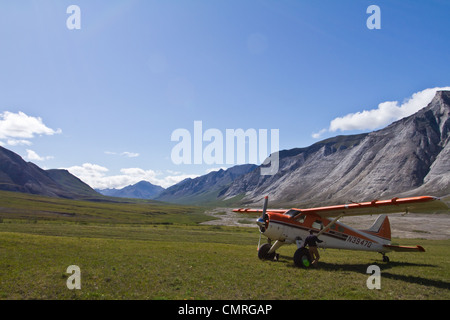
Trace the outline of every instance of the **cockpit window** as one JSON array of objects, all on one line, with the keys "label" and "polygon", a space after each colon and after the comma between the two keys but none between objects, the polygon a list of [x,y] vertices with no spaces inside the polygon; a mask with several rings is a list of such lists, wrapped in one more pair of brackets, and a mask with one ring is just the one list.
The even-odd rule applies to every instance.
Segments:
[{"label": "cockpit window", "polygon": [[290,216],[291,217],[292,217],[297,215],[301,213],[301,212],[297,210],[292,209],[288,211],[283,214]]},{"label": "cockpit window", "polygon": [[316,229],[321,229],[319,230],[323,229],[323,224],[321,220],[317,220],[313,222],[312,227]]}]

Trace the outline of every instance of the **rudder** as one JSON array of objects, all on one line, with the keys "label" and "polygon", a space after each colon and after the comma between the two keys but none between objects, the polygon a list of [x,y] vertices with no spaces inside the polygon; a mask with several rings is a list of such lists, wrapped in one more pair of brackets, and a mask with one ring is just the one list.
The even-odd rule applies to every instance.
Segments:
[{"label": "rudder", "polygon": [[390,241],[391,239],[391,232],[390,223],[387,215],[380,215],[371,227],[367,230],[364,231],[367,232],[376,236]]}]

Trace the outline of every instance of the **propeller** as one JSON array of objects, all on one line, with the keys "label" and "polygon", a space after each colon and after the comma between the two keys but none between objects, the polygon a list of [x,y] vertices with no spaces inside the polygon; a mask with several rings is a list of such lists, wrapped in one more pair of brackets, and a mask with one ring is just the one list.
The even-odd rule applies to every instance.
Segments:
[{"label": "propeller", "polygon": [[259,227],[260,231],[260,235],[257,249],[259,249],[262,235],[265,230],[267,226],[268,214],[267,215],[268,200],[268,196],[265,196],[262,214],[260,218],[258,218],[256,222]]},{"label": "propeller", "polygon": [[267,212],[268,200],[268,196],[266,196],[264,202],[262,214],[263,215],[259,218],[258,218],[256,222],[257,224],[260,228],[260,232],[264,232],[266,227],[267,227],[267,222],[268,216],[266,212]]},{"label": "propeller", "polygon": [[268,196],[265,196],[263,208],[262,217],[265,221],[268,219],[268,216],[266,212],[267,211],[268,201]]}]

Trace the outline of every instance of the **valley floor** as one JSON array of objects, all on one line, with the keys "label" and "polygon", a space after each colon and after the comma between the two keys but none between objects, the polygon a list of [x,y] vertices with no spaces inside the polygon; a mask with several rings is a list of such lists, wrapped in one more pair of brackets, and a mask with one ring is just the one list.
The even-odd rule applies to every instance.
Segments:
[{"label": "valley floor", "polygon": [[[449,216],[392,216],[391,223],[395,240],[403,245],[423,245],[426,253],[390,253],[390,263],[382,263],[381,254],[340,250],[320,250],[321,258],[318,269],[299,269],[294,266],[293,257],[296,247],[292,245],[280,247],[280,261],[261,261],[257,257],[258,230],[255,225],[256,215],[233,214],[230,209],[219,208],[203,213],[204,209],[197,207],[178,206],[148,201],[130,201],[122,203],[66,200],[9,192],[0,192],[0,300],[69,300],[73,299],[90,300],[104,299],[121,300],[288,300],[307,299],[322,300],[349,299],[353,300],[392,299],[450,300],[450,240],[448,236]],[[381,290],[367,289],[368,267],[375,264],[381,268]],[[73,276],[66,269],[74,264],[80,268],[81,290],[71,290],[66,286]],[[368,227],[377,217],[351,221],[363,227]],[[351,223],[344,217],[344,223]],[[408,229],[403,231],[399,227]]]},{"label": "valley floor", "polygon": [[[320,250],[322,258],[317,269],[299,269],[294,266],[292,257],[296,247],[286,246],[279,249],[280,259],[276,262],[258,260],[256,250],[258,236],[257,229],[220,226],[88,224],[47,222],[43,221],[32,222],[4,219],[0,226],[0,299],[31,299],[58,300],[75,299],[90,300],[94,299],[209,300],[273,300],[322,299],[326,300],[343,299],[450,299],[450,240],[420,240],[420,244],[426,248],[427,253],[392,253],[390,264],[382,263],[380,254],[338,250]],[[381,268],[381,290],[369,290],[366,283],[368,279],[367,267],[374,264]],[[68,290],[67,283],[71,274],[66,271],[72,264],[80,267],[81,290]],[[403,245],[418,244],[419,240],[400,239]],[[260,275],[268,275],[270,290],[266,281],[257,281]]]}]

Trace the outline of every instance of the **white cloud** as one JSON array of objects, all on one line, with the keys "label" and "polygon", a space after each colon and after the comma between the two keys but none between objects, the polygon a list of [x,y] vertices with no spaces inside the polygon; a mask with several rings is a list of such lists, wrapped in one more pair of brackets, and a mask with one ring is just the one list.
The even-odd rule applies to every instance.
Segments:
[{"label": "white cloud", "polygon": [[22,112],[14,113],[7,111],[0,113],[0,139],[30,139],[37,135],[50,135],[59,134],[62,132],[61,129],[54,130],[46,126],[42,121],[41,117],[35,117],[29,116]]},{"label": "white cloud", "polygon": [[323,129],[318,132],[316,133],[311,134],[313,135],[311,136],[315,139],[318,139],[319,138],[325,133],[329,130],[326,129]]},{"label": "white cloud", "polygon": [[26,145],[29,146],[33,144],[30,141],[22,139],[8,139],[7,141],[7,145],[14,146],[22,145]]},{"label": "white cloud", "polygon": [[163,173],[152,170],[146,170],[139,168],[124,168],[120,170],[120,174],[116,175],[106,175],[109,171],[108,169],[99,165],[88,163],[86,163],[81,166],[74,166],[66,169],[70,172],[92,187],[92,188],[101,189],[114,188],[119,189],[136,183],[143,180],[166,188],[175,184],[187,178],[194,178],[199,175],[189,175],[167,171],[170,174],[163,177]]},{"label": "white cloud", "polygon": [[431,88],[415,93],[409,98],[402,103],[395,101],[388,101],[380,103],[376,109],[366,110],[361,112],[351,113],[344,116],[336,118],[331,121],[328,129],[323,129],[316,133],[312,134],[312,138],[319,138],[328,131],[330,132],[356,130],[372,130],[383,127],[395,121],[413,114],[428,105],[439,90],[450,90],[450,87],[435,88]]},{"label": "white cloud", "polygon": [[81,166],[73,166],[66,169],[68,170],[73,174],[78,176],[82,176],[92,178],[97,178],[102,177],[105,173],[109,171],[107,168],[94,164],[86,163]]},{"label": "white cloud", "polygon": [[126,152],[118,153],[109,151],[105,151],[104,153],[110,155],[117,155],[124,156],[130,158],[140,157],[138,156],[141,154],[137,153],[131,152],[124,151]]},{"label": "white cloud", "polygon": [[130,158],[139,157],[139,153],[128,152],[124,152],[119,155],[124,156],[125,156]]},{"label": "white cloud", "polygon": [[199,177],[199,175],[181,174],[179,175],[171,175],[164,177],[159,185],[165,188],[169,187],[178,183],[188,178],[194,179],[195,178]]},{"label": "white cloud", "polygon": [[208,174],[212,172],[217,172],[221,170],[226,170],[229,168],[225,167],[218,167],[216,168],[211,168],[206,170],[205,173]]},{"label": "white cloud", "polygon": [[35,151],[28,149],[26,150],[27,154],[26,159],[30,161],[42,161],[49,160],[55,158],[52,156],[48,156],[42,157],[38,155]]}]

